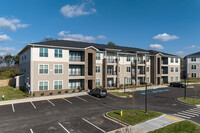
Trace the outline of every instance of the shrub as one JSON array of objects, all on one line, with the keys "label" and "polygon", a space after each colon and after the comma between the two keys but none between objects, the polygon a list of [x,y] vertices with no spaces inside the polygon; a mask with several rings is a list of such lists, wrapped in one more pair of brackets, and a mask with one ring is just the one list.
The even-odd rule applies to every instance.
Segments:
[{"label": "shrub", "polygon": [[72,92],[73,94],[75,92],[75,88]]},{"label": "shrub", "polygon": [[42,96],[44,96],[44,93],[39,94]]},{"label": "shrub", "polygon": [[61,91],[58,91],[58,94],[61,94]]},{"label": "shrub", "polygon": [[49,95],[52,95],[54,93],[50,92]]},{"label": "shrub", "polygon": [[68,90],[66,90],[65,93],[68,93]]},{"label": "shrub", "polygon": [[33,94],[33,98],[35,95],[35,91]]}]

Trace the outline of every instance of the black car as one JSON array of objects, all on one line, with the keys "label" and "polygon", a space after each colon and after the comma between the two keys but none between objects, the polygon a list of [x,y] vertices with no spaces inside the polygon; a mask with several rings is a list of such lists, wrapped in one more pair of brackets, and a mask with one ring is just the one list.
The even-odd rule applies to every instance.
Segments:
[{"label": "black car", "polygon": [[107,90],[102,88],[97,88],[90,90],[90,94],[98,97],[103,97],[107,96]]},{"label": "black car", "polygon": [[180,82],[172,82],[171,84],[170,82],[170,87],[177,87],[184,88],[186,85]]}]

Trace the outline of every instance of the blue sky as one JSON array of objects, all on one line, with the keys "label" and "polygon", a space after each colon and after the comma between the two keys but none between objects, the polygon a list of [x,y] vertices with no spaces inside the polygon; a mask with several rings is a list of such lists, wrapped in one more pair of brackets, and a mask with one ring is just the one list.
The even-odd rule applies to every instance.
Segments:
[{"label": "blue sky", "polygon": [[14,55],[27,44],[33,42],[38,42],[42,40],[46,37],[49,37],[57,39],[63,39],[101,43],[105,44],[110,40],[118,45],[136,47],[146,49],[153,49],[183,56],[200,50],[200,0],[1,0],[0,9],[0,55],[3,55],[7,53],[11,53]]}]

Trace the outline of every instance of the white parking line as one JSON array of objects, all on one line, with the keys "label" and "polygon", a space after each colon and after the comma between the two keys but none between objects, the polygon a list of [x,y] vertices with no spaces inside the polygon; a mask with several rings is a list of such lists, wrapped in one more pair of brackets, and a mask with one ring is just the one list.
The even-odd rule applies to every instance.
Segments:
[{"label": "white parking line", "polygon": [[57,123],[68,133],[70,133],[61,123]]},{"label": "white parking line", "polygon": [[72,104],[72,102],[64,98],[62,99],[68,102],[68,103]]},{"label": "white parking line", "polygon": [[35,110],[36,108],[36,107],[33,103],[32,101],[30,102],[34,108]]},{"label": "white parking line", "polygon": [[93,124],[87,120],[83,118],[81,119],[83,120],[96,128],[105,133],[107,132],[102,129]]},{"label": "white parking line", "polygon": [[114,100],[114,99],[108,96],[105,96],[112,100]]},{"label": "white parking line", "polygon": [[14,104],[12,104],[12,109],[14,113],[15,111]]},{"label": "white parking line", "polygon": [[192,117],[187,117],[182,115],[174,114],[172,114],[176,116],[185,118],[190,119]]},{"label": "white parking line", "polygon": [[77,96],[75,97],[85,102],[86,102],[88,101],[84,99]]},{"label": "white parking line", "polygon": [[199,116],[199,113],[193,112],[181,111],[184,113],[190,114],[193,115]]},{"label": "white parking line", "polygon": [[95,99],[100,100],[100,99],[90,95],[87,95]]},{"label": "white parking line", "polygon": [[52,102],[47,99],[48,102],[54,106],[55,106]]},{"label": "white parking line", "polygon": [[32,129],[29,130],[31,131],[29,132],[34,133]]}]

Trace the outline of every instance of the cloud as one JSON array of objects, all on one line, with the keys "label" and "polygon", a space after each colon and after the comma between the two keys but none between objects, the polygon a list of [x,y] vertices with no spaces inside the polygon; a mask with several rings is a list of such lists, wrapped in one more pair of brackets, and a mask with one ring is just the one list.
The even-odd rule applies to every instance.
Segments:
[{"label": "cloud", "polygon": [[0,52],[11,52],[15,51],[15,48],[11,47],[0,47]]},{"label": "cloud", "polygon": [[182,55],[186,54],[182,51],[178,51],[174,53],[177,55]]},{"label": "cloud", "polygon": [[70,31],[62,31],[57,34],[61,37],[63,37],[59,39],[64,40],[68,40],[77,41],[90,42],[94,42],[98,39],[102,39],[100,40],[106,39],[106,37],[102,35],[96,36],[98,37],[89,36],[81,34],[70,34]]},{"label": "cloud", "polygon": [[0,29],[7,30],[15,31],[20,28],[25,28],[29,26],[29,24],[23,24],[19,22],[22,22],[18,19],[9,19],[2,17],[0,17]]},{"label": "cloud", "polygon": [[168,41],[172,40],[179,39],[179,37],[175,35],[170,35],[166,33],[162,33],[164,34],[159,34],[153,37],[154,40],[164,41]]},{"label": "cloud", "polygon": [[1,35],[0,33],[0,42],[4,42],[12,40],[7,34],[3,34]]},{"label": "cloud", "polygon": [[149,47],[149,49],[156,50],[161,50],[165,48],[161,45],[159,44],[158,44],[150,44]]},{"label": "cloud", "polygon": [[69,18],[76,17],[80,16],[87,15],[91,14],[96,13],[96,9],[94,8],[90,8],[88,7],[91,2],[89,1],[87,2],[85,2],[79,5],[66,5],[61,8],[60,11],[64,16]]},{"label": "cloud", "polygon": [[199,49],[200,47],[200,46],[192,45],[188,47],[183,48],[186,49]]}]

